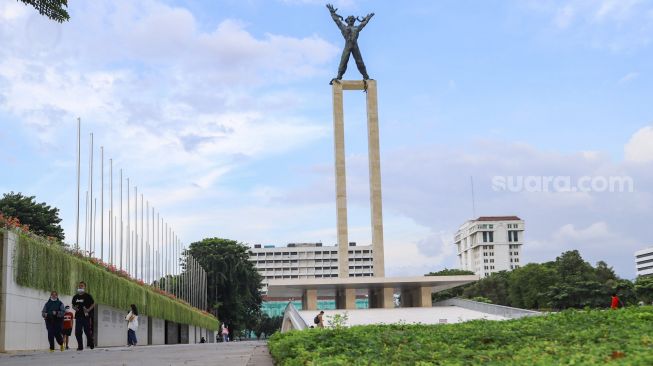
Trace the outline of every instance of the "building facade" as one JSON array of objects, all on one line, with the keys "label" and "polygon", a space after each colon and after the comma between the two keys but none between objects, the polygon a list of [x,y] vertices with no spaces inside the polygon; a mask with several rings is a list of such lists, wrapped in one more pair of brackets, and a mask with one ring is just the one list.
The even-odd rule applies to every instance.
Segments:
[{"label": "building facade", "polygon": [[521,257],[524,240],[524,221],[516,216],[484,216],[468,221],[460,227],[455,236],[454,243],[457,247],[460,269],[472,271],[481,278],[486,277],[495,272],[515,269],[521,267]]},{"label": "building facade", "polygon": [[[272,279],[305,279],[338,277],[339,271],[338,255],[339,249],[337,245],[331,246],[324,246],[320,243],[290,243],[283,247],[277,247],[273,245],[264,245],[256,244],[250,250],[250,259],[263,278],[264,285]],[[348,277],[373,277],[373,255],[372,246],[357,246],[352,241],[348,249]]]},{"label": "building facade", "polygon": [[653,275],[653,247],[648,247],[650,248],[643,249],[635,252],[636,272],[638,277],[639,276]]}]

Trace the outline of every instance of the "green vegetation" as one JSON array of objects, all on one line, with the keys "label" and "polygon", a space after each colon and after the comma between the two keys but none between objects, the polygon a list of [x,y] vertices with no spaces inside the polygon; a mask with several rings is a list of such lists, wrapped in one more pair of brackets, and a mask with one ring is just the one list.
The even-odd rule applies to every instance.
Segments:
[{"label": "green vegetation", "polygon": [[506,321],[488,321],[480,320],[457,324],[427,325],[377,325],[330,329],[312,329],[273,335],[269,343],[270,351],[279,365],[504,365],[522,366],[527,365],[653,365],[653,307],[645,306],[613,310],[590,310],[586,311],[568,310],[543,316]]},{"label": "green vegetation", "polygon": [[62,23],[69,20],[69,15],[66,9],[67,7],[67,0],[21,0],[24,4],[33,6],[34,8],[38,10],[40,14],[60,23]]},{"label": "green vegetation", "polygon": [[156,292],[153,288],[133,281],[115,274],[98,264],[94,264],[86,258],[77,257],[58,245],[55,245],[23,233],[17,234],[19,238],[14,259],[16,281],[19,285],[46,291],[56,290],[61,294],[72,295],[79,280],[84,280],[88,285],[88,289],[98,303],[104,304],[121,309],[128,309],[131,303],[136,304],[143,314],[176,322],[190,324],[214,330],[218,328],[218,322],[216,318],[191,307],[179,301]]},{"label": "green vegetation", "polygon": [[[440,301],[456,297],[461,297],[465,288],[464,286],[461,286],[441,291],[432,294],[432,301]],[[431,272],[425,275],[428,276],[443,276],[466,275],[474,275],[475,273],[471,271],[458,269],[446,269],[435,272]]]},{"label": "green vegetation", "polygon": [[4,194],[0,201],[0,213],[7,217],[16,218],[20,224],[27,226],[31,232],[37,235],[45,237],[51,237],[60,241],[64,241],[64,232],[60,224],[61,220],[58,208],[54,208],[44,203],[37,203],[34,196],[24,196],[20,193],[9,192]]},{"label": "green vegetation", "polygon": [[[640,300],[649,304],[653,299],[653,280],[639,279],[633,285],[631,281],[619,278],[605,262],[601,261],[594,267],[583,259],[577,250],[563,252],[556,260],[540,264],[531,263],[510,272],[505,271],[497,272],[474,283],[434,294],[433,299],[437,301],[453,297],[484,298],[494,304],[533,309],[601,308],[609,307],[612,293],[617,293],[624,304],[635,304]],[[437,275],[436,271],[427,275]]]},{"label": "green vegetation", "polygon": [[190,244],[188,253],[194,257],[207,272],[207,298],[209,302],[208,306],[214,314],[219,314],[221,319],[232,327],[237,338],[244,329],[254,330],[256,324],[261,318],[260,308],[262,300],[260,292],[262,278],[254,266],[249,260],[249,248],[245,245],[233,240],[217,238],[206,238],[201,241]]}]

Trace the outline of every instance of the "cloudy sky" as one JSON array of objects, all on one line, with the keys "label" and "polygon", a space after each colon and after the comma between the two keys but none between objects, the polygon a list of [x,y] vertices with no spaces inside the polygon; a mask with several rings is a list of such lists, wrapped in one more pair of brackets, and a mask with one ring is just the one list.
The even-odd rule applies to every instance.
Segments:
[{"label": "cloudy sky", "polygon": [[[330,80],[335,75],[343,41],[322,1],[304,0],[69,1],[71,21],[59,26],[14,0],[0,1],[0,192],[19,191],[60,208],[68,243],[75,240],[75,201],[76,117],[82,120],[83,177],[87,174],[89,133],[94,131],[96,147],[104,146],[106,159],[113,158],[115,184],[120,167],[186,244],[211,235],[249,243],[336,242]],[[551,261],[564,250],[579,249],[588,261],[607,260],[623,277],[634,278],[633,251],[653,244],[650,228],[653,185],[653,2],[644,0],[494,1],[386,1],[344,0],[334,3],[343,15],[377,13],[360,37],[360,46],[371,77],[378,80],[386,261],[388,275],[417,275],[457,264],[452,238],[458,226],[475,215],[518,215],[526,221],[525,261]],[[350,91],[345,101],[350,239],[364,245],[370,242],[364,94]],[[628,179],[633,189],[606,189],[602,183],[614,177]],[[596,183],[588,192],[572,189],[582,176]],[[572,183],[542,188],[538,181],[558,178]],[[497,179],[514,179],[506,190],[496,184]],[[346,78],[360,78],[352,61]],[[470,176],[474,179],[475,212],[472,207]]]}]

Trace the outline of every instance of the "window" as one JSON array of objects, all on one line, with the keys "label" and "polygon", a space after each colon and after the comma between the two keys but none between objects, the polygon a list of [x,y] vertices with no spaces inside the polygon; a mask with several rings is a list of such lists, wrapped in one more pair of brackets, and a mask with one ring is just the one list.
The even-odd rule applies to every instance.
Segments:
[{"label": "window", "polygon": [[518,231],[514,231],[510,230],[512,231],[508,231],[508,241],[511,242],[515,242],[519,241],[518,236]]},{"label": "window", "polygon": [[483,231],[482,234],[483,242],[493,242],[493,232],[491,231]]}]

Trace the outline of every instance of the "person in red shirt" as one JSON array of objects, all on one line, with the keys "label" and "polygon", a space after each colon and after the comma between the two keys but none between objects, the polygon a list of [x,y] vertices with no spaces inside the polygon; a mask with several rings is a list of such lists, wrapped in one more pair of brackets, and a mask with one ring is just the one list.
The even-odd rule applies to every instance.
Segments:
[{"label": "person in red shirt", "polygon": [[619,307],[619,303],[621,302],[619,298],[618,298],[616,293],[613,293],[612,297],[611,298],[611,304],[610,308],[614,310],[615,310]]},{"label": "person in red shirt", "polygon": [[69,349],[69,338],[72,334],[74,314],[70,309],[70,306],[65,306],[65,311],[63,319],[63,324],[62,333],[65,345],[65,349]]}]

